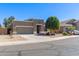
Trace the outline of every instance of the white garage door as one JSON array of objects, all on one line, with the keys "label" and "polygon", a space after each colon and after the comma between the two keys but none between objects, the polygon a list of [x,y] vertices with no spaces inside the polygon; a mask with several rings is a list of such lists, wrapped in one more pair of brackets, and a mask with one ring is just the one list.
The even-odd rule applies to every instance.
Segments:
[{"label": "white garage door", "polygon": [[16,27],[16,30],[17,34],[33,34],[33,28],[29,27]]}]

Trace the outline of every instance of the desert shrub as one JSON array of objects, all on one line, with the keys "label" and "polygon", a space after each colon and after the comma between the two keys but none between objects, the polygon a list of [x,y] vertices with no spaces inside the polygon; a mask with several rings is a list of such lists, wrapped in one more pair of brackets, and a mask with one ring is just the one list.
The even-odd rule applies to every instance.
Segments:
[{"label": "desert shrub", "polygon": [[69,35],[69,33],[65,32],[63,32],[63,35]]},{"label": "desert shrub", "polygon": [[71,26],[67,28],[68,30],[72,31],[76,29],[76,27],[75,26]]}]

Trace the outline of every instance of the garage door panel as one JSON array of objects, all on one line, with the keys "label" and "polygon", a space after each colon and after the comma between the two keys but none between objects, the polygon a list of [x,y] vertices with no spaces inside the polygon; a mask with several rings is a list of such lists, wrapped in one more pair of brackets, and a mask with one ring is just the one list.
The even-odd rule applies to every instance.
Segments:
[{"label": "garage door panel", "polygon": [[33,28],[29,27],[17,27],[16,30],[17,34],[32,34],[33,32]]}]

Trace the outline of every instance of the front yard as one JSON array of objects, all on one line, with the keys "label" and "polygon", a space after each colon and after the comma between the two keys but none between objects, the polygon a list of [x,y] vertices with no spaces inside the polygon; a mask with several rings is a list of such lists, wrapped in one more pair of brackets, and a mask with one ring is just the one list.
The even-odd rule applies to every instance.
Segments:
[{"label": "front yard", "polygon": [[10,42],[17,41],[21,41],[26,40],[24,38],[18,35],[12,35],[12,37],[8,35],[0,35],[0,42],[8,42],[12,41]]},{"label": "front yard", "polygon": [[0,35],[0,42],[14,42],[18,41],[16,42],[20,41],[24,41],[28,42],[29,40],[29,42],[36,41],[38,42],[43,41],[55,40],[59,40],[59,38],[60,38],[64,37],[62,38],[69,37],[73,37],[73,35],[69,36],[64,36],[61,34],[57,34],[54,36],[55,35],[48,36],[50,35],[40,35],[30,34],[26,35],[28,34],[24,35],[11,35],[13,36],[7,35]]}]

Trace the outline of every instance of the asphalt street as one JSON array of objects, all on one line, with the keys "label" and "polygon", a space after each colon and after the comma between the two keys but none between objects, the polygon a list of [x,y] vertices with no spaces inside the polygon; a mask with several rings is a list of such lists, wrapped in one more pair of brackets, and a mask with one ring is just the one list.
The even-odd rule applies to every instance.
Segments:
[{"label": "asphalt street", "polygon": [[10,56],[79,56],[79,37],[75,37],[73,38],[69,38],[60,40],[52,41],[38,43],[28,44],[19,45],[5,46],[0,46],[0,55],[5,56],[3,55]]}]

